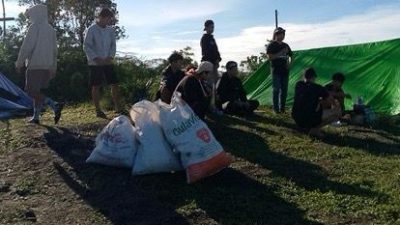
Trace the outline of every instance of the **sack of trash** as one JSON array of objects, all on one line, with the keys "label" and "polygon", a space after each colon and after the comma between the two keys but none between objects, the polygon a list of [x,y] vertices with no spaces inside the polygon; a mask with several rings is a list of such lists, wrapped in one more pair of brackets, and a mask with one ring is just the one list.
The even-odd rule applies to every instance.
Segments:
[{"label": "sack of trash", "polygon": [[160,111],[158,105],[146,100],[142,100],[131,107],[130,114],[131,118],[134,122],[137,131],[136,133],[139,144],[132,172],[133,175],[139,175],[164,172],[171,172],[178,171],[183,169],[177,155],[166,140],[160,125]]},{"label": "sack of trash", "polygon": [[168,140],[180,155],[180,158],[183,166],[186,170],[187,180],[188,183],[192,183],[208,176],[210,176],[229,166],[232,160],[230,155],[224,152],[223,148],[214,136],[206,124],[197,116],[186,102],[181,98],[179,93],[175,93],[173,97],[170,105],[164,103],[160,100],[156,103],[160,106],[161,118],[161,125]]},{"label": "sack of trash", "polygon": [[135,137],[136,135],[136,131],[135,127],[133,127],[129,118],[125,116],[120,116],[115,118],[105,127],[103,129],[96,139],[96,147],[86,161],[88,163],[93,163],[105,165],[109,166],[122,167],[132,168],[134,158],[136,154],[137,150],[137,145]]}]

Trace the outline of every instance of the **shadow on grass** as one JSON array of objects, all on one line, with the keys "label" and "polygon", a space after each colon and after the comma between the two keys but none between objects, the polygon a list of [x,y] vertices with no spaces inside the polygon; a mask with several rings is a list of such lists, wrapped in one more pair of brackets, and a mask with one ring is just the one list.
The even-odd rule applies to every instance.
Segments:
[{"label": "shadow on grass", "polygon": [[360,138],[349,136],[341,136],[334,134],[327,133],[321,140],[326,143],[332,145],[344,147],[349,147],[363,150],[375,155],[400,155],[400,143],[392,137],[385,137],[395,143],[386,143],[381,141],[377,141],[376,139],[369,137]]},{"label": "shadow on grass", "polygon": [[371,197],[383,197],[382,194],[354,185],[332,181],[327,178],[327,175],[320,166],[304,161],[292,158],[271,150],[264,139],[252,133],[229,127],[229,124],[213,123],[209,123],[209,124],[218,140],[220,140],[223,145],[228,151],[236,156],[243,158],[251,162],[258,164],[267,169],[272,171],[271,176],[283,177],[310,191],[317,190],[324,192],[332,191],[341,194],[353,195]]},{"label": "shadow on grass", "polygon": [[[318,224],[304,218],[304,211],[274,194],[275,190],[254,180],[238,171],[231,169],[226,169],[219,173],[198,183],[191,185],[185,183],[184,173],[151,175],[131,178],[129,170],[92,165],[87,165],[85,161],[94,145],[92,138],[80,137],[66,128],[56,129],[47,126],[49,133],[44,134],[49,147],[55,151],[62,159],[72,167],[73,171],[69,171],[55,163],[55,167],[65,182],[89,204],[100,212],[115,224],[189,224],[188,218],[195,224],[215,224],[215,221],[222,224]],[[185,216],[178,214],[175,209]]]},{"label": "shadow on grass", "polygon": [[82,197],[86,202],[116,225],[137,224],[171,224],[186,225],[190,224],[184,217],[175,212],[174,208],[169,208],[162,205],[153,195],[148,193],[140,188],[135,179],[131,179],[130,170],[99,166],[86,164],[85,161],[90,153],[89,149],[94,149],[94,144],[91,138],[79,136],[67,129],[63,128],[60,130],[50,127],[46,127],[50,132],[45,134],[45,138],[49,147],[57,153],[68,165],[72,167],[72,171],[67,170],[60,165],[55,163],[54,166],[66,183],[71,189]]}]

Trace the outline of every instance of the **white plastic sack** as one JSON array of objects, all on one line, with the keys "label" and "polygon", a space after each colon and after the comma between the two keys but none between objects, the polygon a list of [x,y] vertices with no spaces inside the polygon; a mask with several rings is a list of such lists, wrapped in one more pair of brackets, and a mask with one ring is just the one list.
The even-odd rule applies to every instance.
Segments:
[{"label": "white plastic sack", "polygon": [[133,164],[134,157],[137,151],[137,144],[135,139],[136,131],[135,127],[133,127],[129,118],[125,116],[120,116],[113,119],[98,135],[96,139],[96,146],[92,153],[86,161],[88,163],[94,163],[111,166],[122,167],[126,167],[131,168]]},{"label": "white plastic sack", "polygon": [[137,139],[139,143],[139,147],[136,156],[134,166],[132,172],[133,175],[138,175],[156,173],[178,171],[183,169],[180,163],[179,158],[173,151],[168,142],[167,142],[160,126],[160,114],[159,107],[150,101],[144,100],[135,104],[132,108],[130,112],[131,117],[134,122],[137,129]]},{"label": "white plastic sack", "polygon": [[178,93],[175,93],[173,97],[170,106],[160,101],[157,102],[160,107],[162,128],[168,140],[180,154],[181,161],[183,166],[186,170],[188,183],[194,182],[204,177],[209,176],[228,166],[231,161],[231,157],[224,152],[222,147],[206,124],[195,114],[188,104],[183,101]]}]

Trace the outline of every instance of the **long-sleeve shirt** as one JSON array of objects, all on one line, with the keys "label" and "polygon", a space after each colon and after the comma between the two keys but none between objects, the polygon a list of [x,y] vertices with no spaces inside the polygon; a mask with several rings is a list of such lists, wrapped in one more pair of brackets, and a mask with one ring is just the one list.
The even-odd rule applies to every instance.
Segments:
[{"label": "long-sleeve shirt", "polygon": [[32,23],[32,24],[29,28],[19,52],[17,61],[15,63],[17,67],[21,67],[24,65],[26,65],[28,69],[37,69],[50,70],[55,71],[57,67],[57,44],[56,33],[54,29],[48,22],[48,18],[47,7],[44,5],[37,5],[27,10],[27,14]]},{"label": "long-sleeve shirt", "polygon": [[200,45],[201,45],[202,54],[202,58],[201,61],[208,61],[214,64],[215,63],[221,61],[220,53],[219,52],[218,47],[215,40],[213,35],[209,34],[204,34],[201,39]]},{"label": "long-sleeve shirt", "polygon": [[116,53],[116,36],[115,31],[113,27],[108,26],[104,28],[96,24],[92,24],[87,30],[85,34],[84,43],[83,47],[87,57],[89,65],[97,65],[97,63],[93,60],[98,57],[103,58],[107,58],[109,57],[114,58]]}]

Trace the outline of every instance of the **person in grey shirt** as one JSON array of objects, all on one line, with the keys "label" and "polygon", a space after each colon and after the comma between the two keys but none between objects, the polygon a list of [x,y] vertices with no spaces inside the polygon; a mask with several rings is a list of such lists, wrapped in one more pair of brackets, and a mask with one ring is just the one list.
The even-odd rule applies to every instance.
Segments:
[{"label": "person in grey shirt", "polygon": [[105,114],[101,109],[99,104],[100,98],[100,88],[104,80],[105,80],[107,84],[111,86],[111,93],[115,109],[117,113],[125,113],[120,103],[118,79],[114,69],[113,62],[116,52],[116,36],[114,28],[111,25],[114,18],[114,14],[109,8],[103,8],[100,12],[98,17],[96,23],[90,26],[85,33],[84,44],[83,48],[86,54],[90,70],[90,76],[89,83],[90,81],[92,99],[96,109],[96,117],[106,118]]}]

